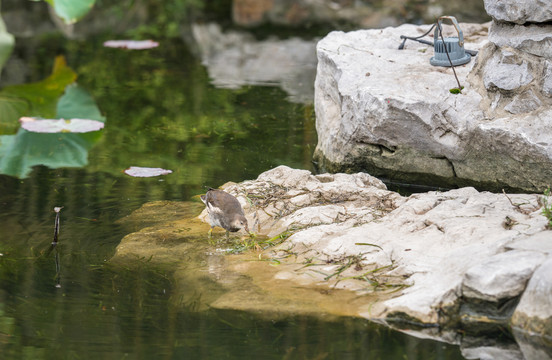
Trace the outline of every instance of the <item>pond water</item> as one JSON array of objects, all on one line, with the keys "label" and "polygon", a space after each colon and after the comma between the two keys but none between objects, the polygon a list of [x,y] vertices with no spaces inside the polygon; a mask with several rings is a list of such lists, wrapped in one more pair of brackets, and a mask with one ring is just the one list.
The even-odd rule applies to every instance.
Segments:
[{"label": "pond water", "polygon": [[[359,319],[295,316],[275,319],[259,314],[226,310],[196,311],[171,305],[172,278],[166,271],[144,261],[138,271],[111,264],[109,260],[127,231],[116,222],[150,200],[187,200],[204,192],[207,186],[217,187],[228,181],[254,179],[262,172],[282,164],[313,171],[311,158],[316,142],[314,110],[312,102],[302,100],[280,80],[246,81],[238,86],[214,86],[215,80],[199,54],[206,52],[176,37],[159,39],[160,47],[145,51],[129,51],[107,48],[102,45],[112,35],[98,35],[72,41],[56,32],[29,39],[18,39],[14,55],[25,64],[25,83],[40,81],[50,75],[55,57],[61,54],[77,77],[78,91],[86,93],[105,119],[105,128],[96,134],[79,138],[78,152],[71,147],[76,140],[68,134],[46,135],[33,139],[14,126],[1,121],[0,164],[0,350],[3,359],[98,358],[106,359],[139,358],[237,359],[242,358],[287,359],[462,359],[459,347],[434,341],[417,339]],[[58,284],[54,255],[46,251],[52,241],[55,215],[53,208],[63,205],[58,249],[62,275]],[[171,175],[151,178],[133,178],[122,172],[130,166],[159,167],[172,170]],[[13,61],[2,75],[4,80],[17,78],[13,72],[18,63]],[[312,70],[312,63],[306,63],[304,68]]]}]

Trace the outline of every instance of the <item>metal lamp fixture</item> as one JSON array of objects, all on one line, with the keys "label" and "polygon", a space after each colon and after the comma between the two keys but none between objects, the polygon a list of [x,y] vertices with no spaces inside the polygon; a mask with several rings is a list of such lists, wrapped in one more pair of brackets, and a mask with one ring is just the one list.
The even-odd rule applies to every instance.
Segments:
[{"label": "metal lamp fixture", "polygon": [[[465,52],[463,34],[455,17],[451,16],[440,16],[434,31],[434,55],[430,60],[430,65],[448,67],[462,65],[468,63],[471,58],[470,54]],[[454,26],[458,34],[458,37],[443,37],[442,35],[441,24],[444,19],[450,20]]]}]

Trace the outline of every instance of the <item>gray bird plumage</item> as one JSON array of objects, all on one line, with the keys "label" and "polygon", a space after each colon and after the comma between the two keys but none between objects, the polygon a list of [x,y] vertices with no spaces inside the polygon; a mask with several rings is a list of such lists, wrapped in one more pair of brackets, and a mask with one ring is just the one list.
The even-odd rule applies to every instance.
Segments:
[{"label": "gray bird plumage", "polygon": [[217,226],[225,229],[227,238],[228,238],[228,232],[236,232],[243,228],[249,233],[248,223],[240,203],[235,197],[221,190],[210,188],[205,195],[200,197],[206,207],[209,217],[211,228],[208,235],[211,236],[212,229]]}]

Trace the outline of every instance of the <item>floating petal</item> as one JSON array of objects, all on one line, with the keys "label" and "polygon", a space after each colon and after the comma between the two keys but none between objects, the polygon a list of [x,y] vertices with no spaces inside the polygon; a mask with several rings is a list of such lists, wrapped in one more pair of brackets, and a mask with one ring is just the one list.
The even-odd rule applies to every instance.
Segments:
[{"label": "floating petal", "polygon": [[160,168],[156,168],[140,167],[132,166],[127,169],[123,171],[128,175],[135,177],[153,177],[162,175],[166,175],[172,173],[172,170],[168,170]]},{"label": "floating petal", "polygon": [[80,119],[39,119],[31,117],[22,117],[19,119],[22,128],[30,132],[43,133],[84,133],[96,131],[103,129],[104,123],[96,120]]},{"label": "floating petal", "polygon": [[119,48],[134,50],[138,50],[149,49],[157,47],[159,43],[152,40],[134,41],[136,40],[110,40],[103,43],[104,47]]}]

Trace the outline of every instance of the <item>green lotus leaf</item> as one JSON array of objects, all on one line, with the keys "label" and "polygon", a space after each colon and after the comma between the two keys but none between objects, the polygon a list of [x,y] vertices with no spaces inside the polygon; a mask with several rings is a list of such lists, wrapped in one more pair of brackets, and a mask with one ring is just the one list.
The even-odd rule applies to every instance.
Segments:
[{"label": "green lotus leaf", "polygon": [[8,96],[2,95],[0,92],[0,135],[15,134],[20,125],[17,120],[29,112],[30,107],[30,103],[24,99],[18,97]]},{"label": "green lotus leaf", "polygon": [[13,35],[8,33],[4,22],[0,16],[0,70],[11,54],[14,46],[15,41]]},{"label": "green lotus leaf", "polygon": [[[39,116],[45,118],[52,118],[56,116],[58,99],[63,95],[67,86],[76,80],[76,74],[72,69],[68,67],[63,56],[58,56],[55,60],[52,74],[44,80],[35,83],[7,86],[0,91],[0,115],[6,115],[13,111],[15,99],[19,99],[28,103],[29,108],[24,115],[33,116]],[[2,122],[13,121],[17,123],[18,120],[21,115],[15,118],[2,117]],[[17,106],[18,111],[22,110],[23,106]]]},{"label": "green lotus leaf", "polygon": [[65,119],[76,118],[96,120],[101,122],[105,122],[105,118],[101,113],[93,98],[82,88],[75,83],[73,83],[66,87],[64,95],[58,101],[57,106],[56,117]]},{"label": "green lotus leaf", "polygon": [[44,0],[47,2],[53,7],[56,13],[59,17],[63,19],[66,24],[72,24],[76,22],[88,13],[92,8],[96,0]]},{"label": "green lotus leaf", "polygon": [[[33,166],[42,165],[52,168],[69,167],[82,167],[87,165],[88,151],[101,137],[101,132],[97,131],[79,134],[66,132],[54,133],[32,133],[21,127],[16,135],[10,135],[0,136],[0,173],[21,178],[27,177]],[[67,87],[66,93],[58,100],[56,117],[62,117],[73,118],[84,117],[87,123],[91,122],[98,128],[103,127],[105,119],[89,94],[76,84],[72,84]],[[67,122],[60,119],[54,121]]]},{"label": "green lotus leaf", "polygon": [[26,178],[31,171],[33,166],[42,165],[52,168],[71,167],[82,167],[88,164],[88,151],[93,144],[79,134],[65,133],[46,134],[40,133],[33,133],[20,128],[16,135],[12,135],[0,136],[0,173],[21,178]]}]

